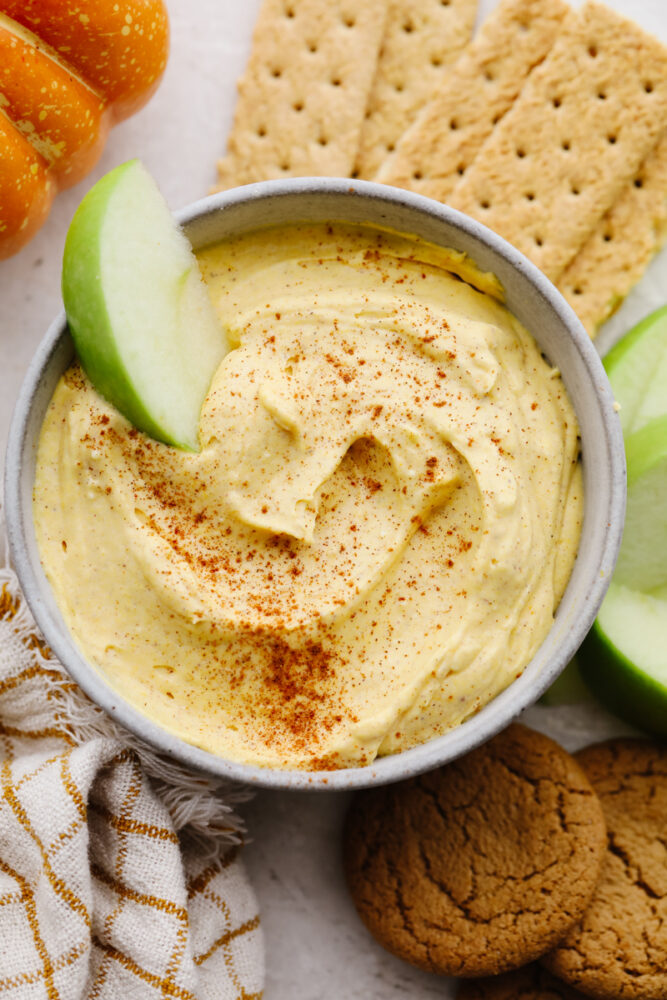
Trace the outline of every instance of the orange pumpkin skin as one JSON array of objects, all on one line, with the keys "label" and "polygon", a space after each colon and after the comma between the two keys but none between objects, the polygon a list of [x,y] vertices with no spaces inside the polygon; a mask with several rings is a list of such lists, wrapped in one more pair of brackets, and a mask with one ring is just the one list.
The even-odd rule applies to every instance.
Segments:
[{"label": "orange pumpkin skin", "polygon": [[7,257],[18,251],[34,234],[44,222],[48,214],[57,189],[43,159],[4,116],[0,115],[0,257]]},{"label": "orange pumpkin skin", "polygon": [[139,110],[155,90],[166,65],[169,32],[167,14],[162,0],[72,0],[64,6],[62,0],[0,0],[0,10],[41,38],[112,106],[114,121],[119,121]]},{"label": "orange pumpkin skin", "polygon": [[[166,64],[169,40],[168,20],[163,0],[73,0],[64,6],[62,0],[0,0],[0,259],[12,255],[25,244],[44,221],[56,190],[75,184],[90,171],[102,153],[110,127],[140,109],[157,88]],[[25,148],[26,143],[35,150],[32,158]],[[19,137],[12,141],[8,133],[13,130]]]},{"label": "orange pumpkin skin", "polygon": [[34,45],[0,24],[0,88],[3,109],[17,131],[27,139],[46,161],[59,189],[70,186],[84,177],[99,158],[108,134],[110,114],[104,101],[95,93],[42,50],[37,38]]}]

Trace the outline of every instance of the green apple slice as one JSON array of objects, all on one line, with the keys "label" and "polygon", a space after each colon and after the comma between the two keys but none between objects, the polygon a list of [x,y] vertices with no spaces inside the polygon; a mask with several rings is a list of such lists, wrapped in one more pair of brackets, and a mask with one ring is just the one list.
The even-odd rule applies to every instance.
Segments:
[{"label": "green apple slice", "polygon": [[629,434],[639,430],[650,421],[667,413],[667,305],[649,315],[632,329],[605,357],[604,364],[616,399],[621,407],[619,415],[624,433]]},{"label": "green apple slice", "polygon": [[138,160],[132,160],[107,173],[84,197],[70,225],[64,250],[62,292],[69,326],[82,366],[96,389],[136,427],[156,439],[187,450],[199,450],[198,427],[201,407],[216,369],[228,349],[225,335],[217,318],[189,242],[173,218],[152,177]]},{"label": "green apple slice", "polygon": [[615,581],[628,587],[648,592],[667,584],[667,415],[644,425],[639,431],[626,437],[625,445],[627,462],[628,490],[624,535],[614,575]]},{"label": "green apple slice", "polygon": [[623,540],[612,582],[596,620],[578,655],[581,674],[600,701],[622,718],[651,733],[667,737],[667,306],[643,319],[610,353],[604,361],[615,396],[621,406],[620,417],[624,432],[628,479],[627,509]]},{"label": "green apple slice", "polygon": [[580,670],[584,679],[603,704],[617,715],[641,729],[662,736],[667,736],[667,595],[664,591],[645,594],[612,581],[595,624],[584,642],[579,655]]}]

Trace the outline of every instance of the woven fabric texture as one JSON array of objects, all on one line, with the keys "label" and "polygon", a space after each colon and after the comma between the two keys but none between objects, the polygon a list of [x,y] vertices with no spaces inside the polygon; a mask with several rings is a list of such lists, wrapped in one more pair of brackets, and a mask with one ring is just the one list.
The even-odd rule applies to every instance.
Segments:
[{"label": "woven fabric texture", "polygon": [[150,1000],[167,997],[189,1000],[247,1000],[261,997],[264,973],[263,945],[256,901],[239,857],[240,823],[232,808],[243,797],[236,789],[188,773],[123,732],[85,697],[53,657],[37,631],[8,562],[0,548],[0,995],[12,1000]]}]

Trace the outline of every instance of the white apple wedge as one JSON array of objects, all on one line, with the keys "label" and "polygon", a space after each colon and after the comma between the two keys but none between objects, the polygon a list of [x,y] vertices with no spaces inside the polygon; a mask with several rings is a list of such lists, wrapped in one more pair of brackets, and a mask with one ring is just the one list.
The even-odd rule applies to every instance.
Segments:
[{"label": "white apple wedge", "polygon": [[216,369],[228,349],[225,333],[218,321],[189,242],[173,218],[152,177],[138,160],[132,160],[107,173],[84,197],[70,225],[63,254],[62,293],[69,326],[83,368],[96,389],[136,427],[155,439],[186,450],[199,450],[198,427],[201,408]]},{"label": "white apple wedge", "polygon": [[648,423],[635,433],[628,436],[625,441],[628,479],[628,491],[624,535],[614,575],[615,582],[642,591],[652,591],[667,584],[667,417],[663,416]]},{"label": "white apple wedge", "polygon": [[624,434],[633,433],[639,430],[650,421],[667,413],[667,305],[648,315],[621,339],[604,359],[604,365],[610,380],[615,397],[621,408],[619,414]]},{"label": "white apple wedge", "polygon": [[582,676],[593,692],[611,711],[641,729],[665,738],[667,734],[667,594],[659,591],[648,594],[612,582],[599,614],[578,655]]},{"label": "white apple wedge", "polygon": [[615,396],[621,406],[620,417],[624,432],[628,477],[627,509],[623,540],[612,582],[596,620],[578,656],[582,676],[599,699],[615,713],[640,728],[667,737],[667,306],[649,316],[630,331],[604,361]]}]

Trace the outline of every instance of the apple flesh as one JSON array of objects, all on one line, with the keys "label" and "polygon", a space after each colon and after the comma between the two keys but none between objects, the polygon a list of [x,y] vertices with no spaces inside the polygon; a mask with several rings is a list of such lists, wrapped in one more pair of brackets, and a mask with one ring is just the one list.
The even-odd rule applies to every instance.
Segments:
[{"label": "apple flesh", "polygon": [[604,365],[610,380],[615,397],[621,408],[619,415],[624,434],[636,432],[653,419],[667,414],[667,305],[649,315],[632,329],[605,357]]},{"label": "apple flesh", "polygon": [[586,683],[603,704],[617,715],[641,729],[663,737],[667,736],[667,593],[658,591],[646,595],[612,581],[596,622],[584,642],[578,657],[581,673]]},{"label": "apple flesh", "polygon": [[616,400],[621,404],[620,417],[624,433],[628,476],[628,494],[624,534],[613,579],[596,620],[577,657],[582,676],[595,695],[616,715],[651,733],[667,737],[667,306],[643,319],[610,353],[604,361]]},{"label": "apple flesh", "polygon": [[628,479],[628,491],[624,535],[613,579],[628,587],[648,592],[667,584],[667,417],[663,416],[646,424],[637,432],[628,436],[625,441]]},{"label": "apple flesh", "polygon": [[228,348],[226,336],[218,320],[188,240],[174,220],[152,177],[138,160],[130,161],[107,173],[85,196],[70,225],[64,250],[62,291],[69,327],[84,370],[96,389],[141,431],[158,440],[183,449],[199,451],[198,427],[201,408],[214,374]]}]

